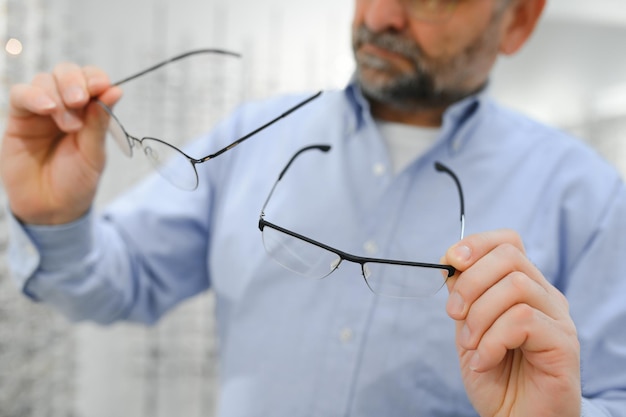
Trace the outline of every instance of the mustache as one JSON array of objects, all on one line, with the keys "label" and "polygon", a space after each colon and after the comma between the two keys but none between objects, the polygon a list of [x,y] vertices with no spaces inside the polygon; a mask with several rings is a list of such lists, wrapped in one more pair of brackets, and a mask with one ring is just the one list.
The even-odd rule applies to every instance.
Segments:
[{"label": "mustache", "polygon": [[355,31],[353,37],[353,44],[355,51],[362,45],[366,43],[370,44],[403,56],[418,64],[420,59],[423,55],[421,48],[413,41],[395,33],[387,32],[376,33],[367,28],[365,25],[360,25]]}]

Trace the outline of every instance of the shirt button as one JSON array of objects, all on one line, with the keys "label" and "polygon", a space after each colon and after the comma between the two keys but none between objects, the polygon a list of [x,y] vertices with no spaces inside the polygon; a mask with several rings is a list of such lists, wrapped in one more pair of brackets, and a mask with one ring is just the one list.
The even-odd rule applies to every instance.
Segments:
[{"label": "shirt button", "polygon": [[27,255],[29,256],[33,256],[37,255],[37,251],[35,247],[33,245],[29,244],[28,244],[24,246],[24,249]]},{"label": "shirt button", "polygon": [[342,343],[346,344],[352,341],[354,336],[353,331],[349,328],[345,328],[340,331],[340,333],[339,338]]},{"label": "shirt button", "polygon": [[382,163],[375,163],[373,167],[373,171],[374,175],[379,176],[381,176],[385,174],[386,170],[386,168],[384,164]]},{"label": "shirt button", "polygon": [[376,254],[378,251],[378,247],[375,241],[371,240],[369,240],[364,243],[363,247],[367,254],[371,256]]}]

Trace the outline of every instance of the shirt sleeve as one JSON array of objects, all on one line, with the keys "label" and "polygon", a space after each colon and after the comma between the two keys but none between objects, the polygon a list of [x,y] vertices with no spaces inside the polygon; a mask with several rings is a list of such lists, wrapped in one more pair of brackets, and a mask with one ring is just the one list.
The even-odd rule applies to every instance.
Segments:
[{"label": "shirt sleeve", "polygon": [[[56,307],[71,320],[91,319],[103,323],[109,323],[119,318],[129,297],[128,290],[122,286],[116,287],[111,283],[97,284],[99,277],[93,274],[97,267],[97,252],[94,240],[93,214],[90,212],[83,217],[71,223],[55,226],[38,226],[21,224],[13,215],[8,215],[8,225],[10,237],[8,251],[9,268],[12,278],[20,289],[33,300],[46,302]],[[105,297],[110,297],[108,301],[103,304]]]},{"label": "shirt sleeve", "polygon": [[88,320],[103,324],[124,321],[152,324],[180,302],[209,288],[208,253],[213,188],[207,175],[195,191],[179,190],[155,173],[111,204],[101,214],[93,210],[73,223],[57,226],[35,226],[22,224],[13,217],[9,218],[9,269],[15,282],[28,297],[55,307],[72,321]]},{"label": "shirt sleeve", "polygon": [[[38,250],[23,226],[12,214],[7,208],[6,213],[7,226],[9,238],[8,241],[7,253],[8,265],[11,277],[17,286],[25,292],[25,287],[29,278],[37,267],[40,261],[40,256]],[[33,299],[32,295],[27,293]]]},{"label": "shirt sleeve", "polygon": [[626,230],[626,190],[620,181],[614,192],[596,230],[573,265],[564,291],[570,303],[570,312],[576,324],[581,347],[581,370],[583,399],[583,416],[626,416],[626,276],[622,265],[626,248],[626,240],[623,235]]}]

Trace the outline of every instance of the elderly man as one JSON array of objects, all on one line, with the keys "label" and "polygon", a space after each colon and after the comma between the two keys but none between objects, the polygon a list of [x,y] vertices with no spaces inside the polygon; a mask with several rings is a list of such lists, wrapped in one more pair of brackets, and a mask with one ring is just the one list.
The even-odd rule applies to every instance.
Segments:
[{"label": "elderly man", "polygon": [[[303,99],[292,95],[246,105],[183,152],[164,143],[149,145],[127,134],[110,108],[122,95],[100,69],[65,63],[11,90],[11,107],[1,154],[2,176],[12,211],[11,267],[16,281],[28,296],[55,306],[73,320],[89,319],[103,324],[124,320],[152,323],[180,301],[209,288],[216,293],[220,353],[220,416],[626,416],[626,280],[619,261],[626,250],[626,192],[617,172],[577,140],[493,103],[486,91],[490,71],[499,54],[513,54],[524,45],[543,11],[545,0],[357,0],[352,28],[356,73],[343,91],[327,91],[232,151],[229,145]],[[104,166],[104,136],[108,123],[117,134],[158,163],[155,147],[163,145],[179,158],[160,170],[169,180],[190,172],[194,191],[180,190],[154,175],[98,215],[91,207]],[[206,157],[222,147],[219,158]]]}]

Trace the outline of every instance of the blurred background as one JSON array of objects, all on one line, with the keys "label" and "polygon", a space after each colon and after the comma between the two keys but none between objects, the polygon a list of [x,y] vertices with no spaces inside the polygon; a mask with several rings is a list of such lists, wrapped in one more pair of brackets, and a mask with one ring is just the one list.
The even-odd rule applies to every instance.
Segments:
[{"label": "blurred background", "polygon": [[[239,102],[285,92],[343,87],[353,70],[349,29],[353,0],[131,0],[0,0],[0,83],[0,128],[4,131],[9,85],[28,81],[38,72],[51,70],[56,62],[67,60],[103,67],[115,80],[183,51],[203,47],[226,48],[244,54],[239,67],[214,74],[208,107],[199,110],[190,92],[177,95],[174,108],[161,105],[160,89],[144,89],[121,101],[127,106],[124,120],[151,116],[135,129],[146,129],[158,123],[158,129],[177,131],[181,124],[175,114],[202,114],[201,120],[213,123]],[[216,344],[212,318],[213,302],[211,294],[204,294],[178,308],[153,328],[124,324],[104,328],[85,323],[71,324],[58,314],[21,296],[6,273],[6,213],[0,210],[0,417],[92,417],[117,416],[154,417],[178,415],[186,417],[213,416],[216,396]],[[491,92],[501,101],[550,124],[575,133],[626,173],[626,59],[622,42],[626,41],[626,8],[621,0],[549,0],[548,10],[532,40],[517,56],[500,60],[492,79]],[[116,149],[110,148],[108,167],[97,202],[100,207],[146,174],[150,170],[140,158],[127,159]],[[137,104],[142,100],[153,103],[148,111]],[[187,120],[184,127],[194,127],[198,120]],[[3,208],[6,200],[0,187],[0,203]]]}]

